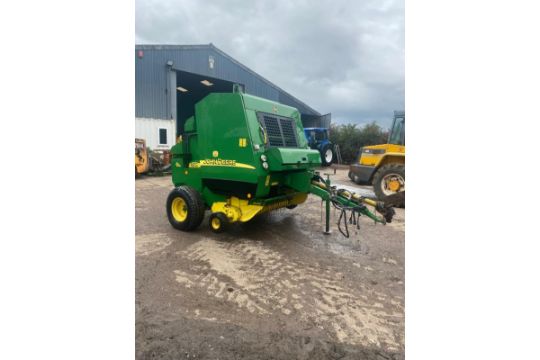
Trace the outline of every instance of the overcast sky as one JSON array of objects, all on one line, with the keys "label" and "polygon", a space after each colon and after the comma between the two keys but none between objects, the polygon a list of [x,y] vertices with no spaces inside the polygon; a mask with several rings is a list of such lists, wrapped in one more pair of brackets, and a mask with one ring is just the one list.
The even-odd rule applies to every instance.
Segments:
[{"label": "overcast sky", "polygon": [[374,120],[386,128],[390,125],[393,111],[404,109],[404,0],[362,0],[358,1],[320,0],[316,1],[296,0],[252,1],[238,0],[136,0],[136,44],[213,44],[237,60],[322,113],[332,112],[333,122],[364,124]]}]

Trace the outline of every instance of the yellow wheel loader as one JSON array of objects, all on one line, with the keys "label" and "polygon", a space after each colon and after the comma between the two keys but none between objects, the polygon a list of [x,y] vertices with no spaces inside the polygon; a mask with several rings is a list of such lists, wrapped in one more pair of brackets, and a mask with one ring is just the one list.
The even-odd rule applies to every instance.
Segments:
[{"label": "yellow wheel loader", "polygon": [[372,184],[376,195],[379,200],[387,202],[391,202],[393,206],[404,206],[405,202],[405,111],[394,111],[394,117],[392,126],[387,143],[378,145],[366,146],[360,149],[357,161],[350,166],[349,173],[349,178],[357,184]]}]

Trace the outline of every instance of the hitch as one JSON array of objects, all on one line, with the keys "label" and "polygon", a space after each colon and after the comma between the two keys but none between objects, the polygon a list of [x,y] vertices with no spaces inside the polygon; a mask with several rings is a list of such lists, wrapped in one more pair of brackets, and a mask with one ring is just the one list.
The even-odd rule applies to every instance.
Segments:
[{"label": "hitch", "polygon": [[[349,237],[348,223],[354,225],[359,229],[360,228],[359,217],[363,215],[368,217],[378,223],[384,224],[391,223],[395,212],[391,204],[366,198],[360,195],[345,189],[339,189],[331,185],[330,174],[325,174],[328,179],[324,179],[317,173],[312,179],[311,188],[310,192],[315,195],[319,196],[322,200],[326,202],[326,213],[325,234],[330,234],[330,204],[340,212],[340,216],[338,222],[338,229],[345,237]],[[366,205],[374,206],[376,212],[382,216],[379,216],[370,211]]]}]

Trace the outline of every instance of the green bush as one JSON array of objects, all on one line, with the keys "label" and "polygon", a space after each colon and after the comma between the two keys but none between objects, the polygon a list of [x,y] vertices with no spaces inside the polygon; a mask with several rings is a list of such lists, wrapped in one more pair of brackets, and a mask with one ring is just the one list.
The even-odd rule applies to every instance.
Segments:
[{"label": "green bush", "polygon": [[331,125],[330,132],[330,141],[334,144],[339,145],[343,163],[349,164],[355,161],[358,155],[359,149],[364,146],[371,145],[382,144],[387,142],[388,135],[388,131],[383,129],[374,122],[357,129],[357,124]]}]

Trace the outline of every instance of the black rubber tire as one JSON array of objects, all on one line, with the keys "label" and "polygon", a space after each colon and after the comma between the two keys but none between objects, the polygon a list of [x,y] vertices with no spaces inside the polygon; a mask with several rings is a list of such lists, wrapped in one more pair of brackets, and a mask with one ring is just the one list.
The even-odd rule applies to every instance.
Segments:
[{"label": "black rubber tire", "polygon": [[289,205],[285,207],[290,210],[291,210],[296,208],[297,206],[295,203],[294,205]]},{"label": "black rubber tire", "polygon": [[360,182],[358,176],[356,175],[351,171],[349,171],[348,174],[349,179],[354,183],[359,184]]},{"label": "black rubber tire", "polygon": [[[209,218],[209,225],[212,232],[217,233],[222,233],[227,227],[229,223],[229,221],[227,217],[224,213],[220,212],[216,212],[218,213],[212,213]],[[220,223],[220,224],[219,228],[215,228],[212,224],[214,220],[214,219],[218,219]]]},{"label": "black rubber tire", "polygon": [[[321,150],[320,152],[321,160],[323,166],[329,166],[334,162],[335,158],[335,154],[333,148],[334,147],[330,144],[326,144]],[[327,162],[324,155],[327,151],[329,148],[332,152],[332,158],[330,162]]]},{"label": "black rubber tire", "polygon": [[[204,218],[204,204],[200,195],[196,190],[188,186],[181,186],[176,188],[175,188],[169,193],[166,204],[167,217],[171,225],[176,229],[184,231],[191,231],[198,227]],[[179,197],[182,198],[186,204],[187,210],[187,218],[183,221],[179,221],[175,219],[172,213],[172,204],[174,199]]]},{"label": "black rubber tire", "polygon": [[[387,164],[380,167],[376,172],[373,177],[372,183],[375,194],[379,200],[384,202],[387,196],[383,192],[381,187],[382,179],[387,175],[393,173],[400,175],[405,181],[405,166],[402,164]],[[405,205],[403,200],[403,203],[396,204],[394,205],[398,207],[402,207]]]}]

